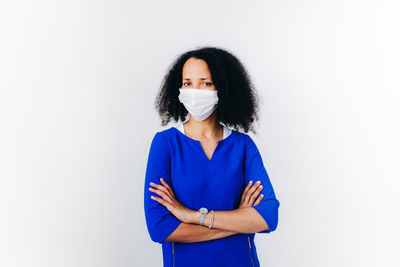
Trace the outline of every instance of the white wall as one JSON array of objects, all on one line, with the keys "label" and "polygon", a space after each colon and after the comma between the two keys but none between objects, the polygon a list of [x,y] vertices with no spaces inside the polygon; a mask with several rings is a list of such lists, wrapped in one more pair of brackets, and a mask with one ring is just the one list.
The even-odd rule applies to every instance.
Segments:
[{"label": "white wall", "polygon": [[260,149],[281,206],[278,229],[270,235],[255,235],[261,266],[307,267],[398,266],[399,214],[399,170],[400,128],[399,124],[400,72],[399,4],[394,1],[192,1],[24,1],[17,0],[0,2],[0,267],[49,267],[162,266],[161,246],[151,241],[146,230],[143,209],[143,188],[146,159],[152,135],[161,128],[153,103],[162,78],[169,64],[181,53],[201,45],[216,45],[233,51],[245,64],[263,100],[259,136],[253,136]]}]

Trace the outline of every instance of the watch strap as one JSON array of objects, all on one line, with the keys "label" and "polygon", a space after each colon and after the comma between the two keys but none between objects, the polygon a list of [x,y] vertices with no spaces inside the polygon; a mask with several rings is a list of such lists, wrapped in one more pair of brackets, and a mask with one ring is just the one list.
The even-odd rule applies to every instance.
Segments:
[{"label": "watch strap", "polygon": [[204,225],[205,217],[208,211],[207,209],[201,208],[199,210],[201,214],[200,219],[200,223],[198,224],[203,225]]}]

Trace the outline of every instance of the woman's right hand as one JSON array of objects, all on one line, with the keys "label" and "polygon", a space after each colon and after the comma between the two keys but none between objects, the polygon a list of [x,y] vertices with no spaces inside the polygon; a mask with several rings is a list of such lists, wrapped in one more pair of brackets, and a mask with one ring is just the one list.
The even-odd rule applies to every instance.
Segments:
[{"label": "woman's right hand", "polygon": [[239,209],[242,208],[254,206],[258,205],[263,197],[263,195],[258,196],[261,191],[263,187],[260,181],[258,181],[254,184],[252,186],[252,181],[248,183],[242,194],[241,201],[239,208]]}]

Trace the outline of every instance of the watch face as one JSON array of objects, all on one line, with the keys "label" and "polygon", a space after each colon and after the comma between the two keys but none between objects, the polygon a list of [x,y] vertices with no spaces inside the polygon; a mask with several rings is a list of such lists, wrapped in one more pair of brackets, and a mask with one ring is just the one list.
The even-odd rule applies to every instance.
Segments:
[{"label": "watch face", "polygon": [[198,210],[202,213],[206,213],[209,211],[205,208],[203,207]]}]

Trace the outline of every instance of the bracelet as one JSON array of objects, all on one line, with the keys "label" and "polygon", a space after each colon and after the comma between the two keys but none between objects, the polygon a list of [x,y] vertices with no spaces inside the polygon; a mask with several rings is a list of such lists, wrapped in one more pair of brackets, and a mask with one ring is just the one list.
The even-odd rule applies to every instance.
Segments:
[{"label": "bracelet", "polygon": [[211,210],[212,217],[211,218],[211,222],[209,226],[209,229],[213,228],[212,227],[214,215],[214,210]]}]

